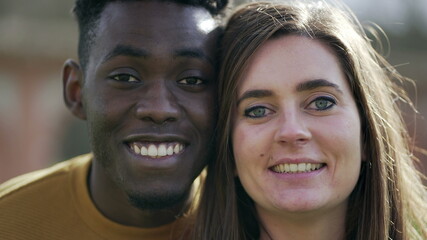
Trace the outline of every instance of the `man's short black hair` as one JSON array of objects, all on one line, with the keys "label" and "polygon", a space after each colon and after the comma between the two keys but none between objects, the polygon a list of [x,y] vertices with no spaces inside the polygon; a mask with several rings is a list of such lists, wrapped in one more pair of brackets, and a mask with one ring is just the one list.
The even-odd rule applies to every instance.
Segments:
[{"label": "man's short black hair", "polygon": [[[88,62],[90,49],[96,35],[96,27],[101,14],[105,7],[108,3],[117,1],[124,2],[133,2],[139,0],[76,0],[75,5],[73,11],[77,19],[79,28],[79,36],[78,53],[81,66],[84,71]],[[199,7],[202,7],[206,9],[214,16],[220,13],[224,9],[228,2],[228,0],[158,0],[161,1],[167,1]]]}]

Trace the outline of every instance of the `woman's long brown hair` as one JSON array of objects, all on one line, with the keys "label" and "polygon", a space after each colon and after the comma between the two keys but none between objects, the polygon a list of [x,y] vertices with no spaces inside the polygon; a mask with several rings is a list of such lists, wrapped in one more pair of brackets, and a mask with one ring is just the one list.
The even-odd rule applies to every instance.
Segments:
[{"label": "woman's long brown hair", "polygon": [[350,196],[346,222],[346,239],[369,240],[379,239],[386,240],[427,239],[427,208],[426,189],[422,184],[420,175],[414,167],[409,138],[398,107],[402,103],[412,105],[406,94],[399,86],[406,80],[373,48],[369,39],[352,13],[343,7],[332,7],[324,2],[298,3],[290,5],[263,2],[247,4],[235,12],[229,20],[222,42],[222,48],[219,92],[218,151],[218,159],[209,163],[207,177],[198,213],[192,233],[193,238],[199,240],[233,240],[258,239],[261,227],[254,209],[254,203],[244,190],[235,174],[235,170],[231,132],[236,103],[236,89],[238,84],[250,58],[262,44],[270,39],[286,35],[294,34],[320,40],[330,46],[340,60],[341,65],[349,83],[361,116],[363,143],[362,154],[364,158],[358,183]]}]

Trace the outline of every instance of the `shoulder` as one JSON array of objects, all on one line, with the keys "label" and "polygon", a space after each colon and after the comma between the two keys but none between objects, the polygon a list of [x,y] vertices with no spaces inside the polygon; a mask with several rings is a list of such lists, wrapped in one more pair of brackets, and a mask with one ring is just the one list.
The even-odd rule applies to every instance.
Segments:
[{"label": "shoulder", "polygon": [[91,155],[84,155],[56,164],[51,167],[16,177],[0,185],[0,239],[33,239],[37,240],[54,239],[77,239],[77,236],[91,236],[81,239],[98,239],[91,229],[85,224],[80,215],[78,201],[79,197],[78,192],[86,192],[87,188],[85,183],[92,158]]},{"label": "shoulder", "polygon": [[58,184],[61,180],[61,179],[65,180],[72,172],[82,170],[88,166],[92,158],[92,154],[86,154],[71,159],[63,162],[58,163],[48,168],[28,173],[11,179],[7,181],[0,185],[0,202],[6,198],[10,196],[15,194],[33,190],[38,191],[41,187],[52,184]]}]

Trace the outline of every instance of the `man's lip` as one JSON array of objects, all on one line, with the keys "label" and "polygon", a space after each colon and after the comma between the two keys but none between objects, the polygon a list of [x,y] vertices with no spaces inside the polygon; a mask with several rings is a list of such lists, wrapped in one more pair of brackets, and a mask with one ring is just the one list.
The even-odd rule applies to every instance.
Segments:
[{"label": "man's lip", "polygon": [[152,142],[146,143],[138,142],[134,142],[128,145],[131,150],[134,154],[157,159],[176,155],[180,155],[184,150],[186,146],[182,143],[178,142],[172,142],[164,143],[166,142],[156,143]]},{"label": "man's lip", "polygon": [[129,136],[124,140],[124,144],[128,146],[129,150],[135,155],[143,158],[158,159],[163,159],[173,157],[182,154],[185,149],[190,143],[183,137],[177,135],[169,134],[168,135],[162,134],[163,135],[155,134],[134,134]]},{"label": "man's lip", "polygon": [[134,142],[144,142],[148,143],[152,142],[152,143],[173,142],[179,142],[184,144],[187,145],[189,144],[189,140],[183,136],[177,135],[167,134],[169,135],[161,134],[135,134],[127,136],[123,141],[127,144]]}]

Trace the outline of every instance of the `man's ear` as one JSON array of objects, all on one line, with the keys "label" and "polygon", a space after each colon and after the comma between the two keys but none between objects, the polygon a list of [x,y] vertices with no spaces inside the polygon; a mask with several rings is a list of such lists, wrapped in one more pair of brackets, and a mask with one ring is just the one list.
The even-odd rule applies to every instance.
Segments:
[{"label": "man's ear", "polygon": [[68,59],[65,63],[63,67],[62,77],[63,83],[63,95],[65,103],[68,109],[77,117],[84,120],[86,119],[86,115],[82,100],[82,92],[83,76],[82,71],[79,65],[74,60]]}]

